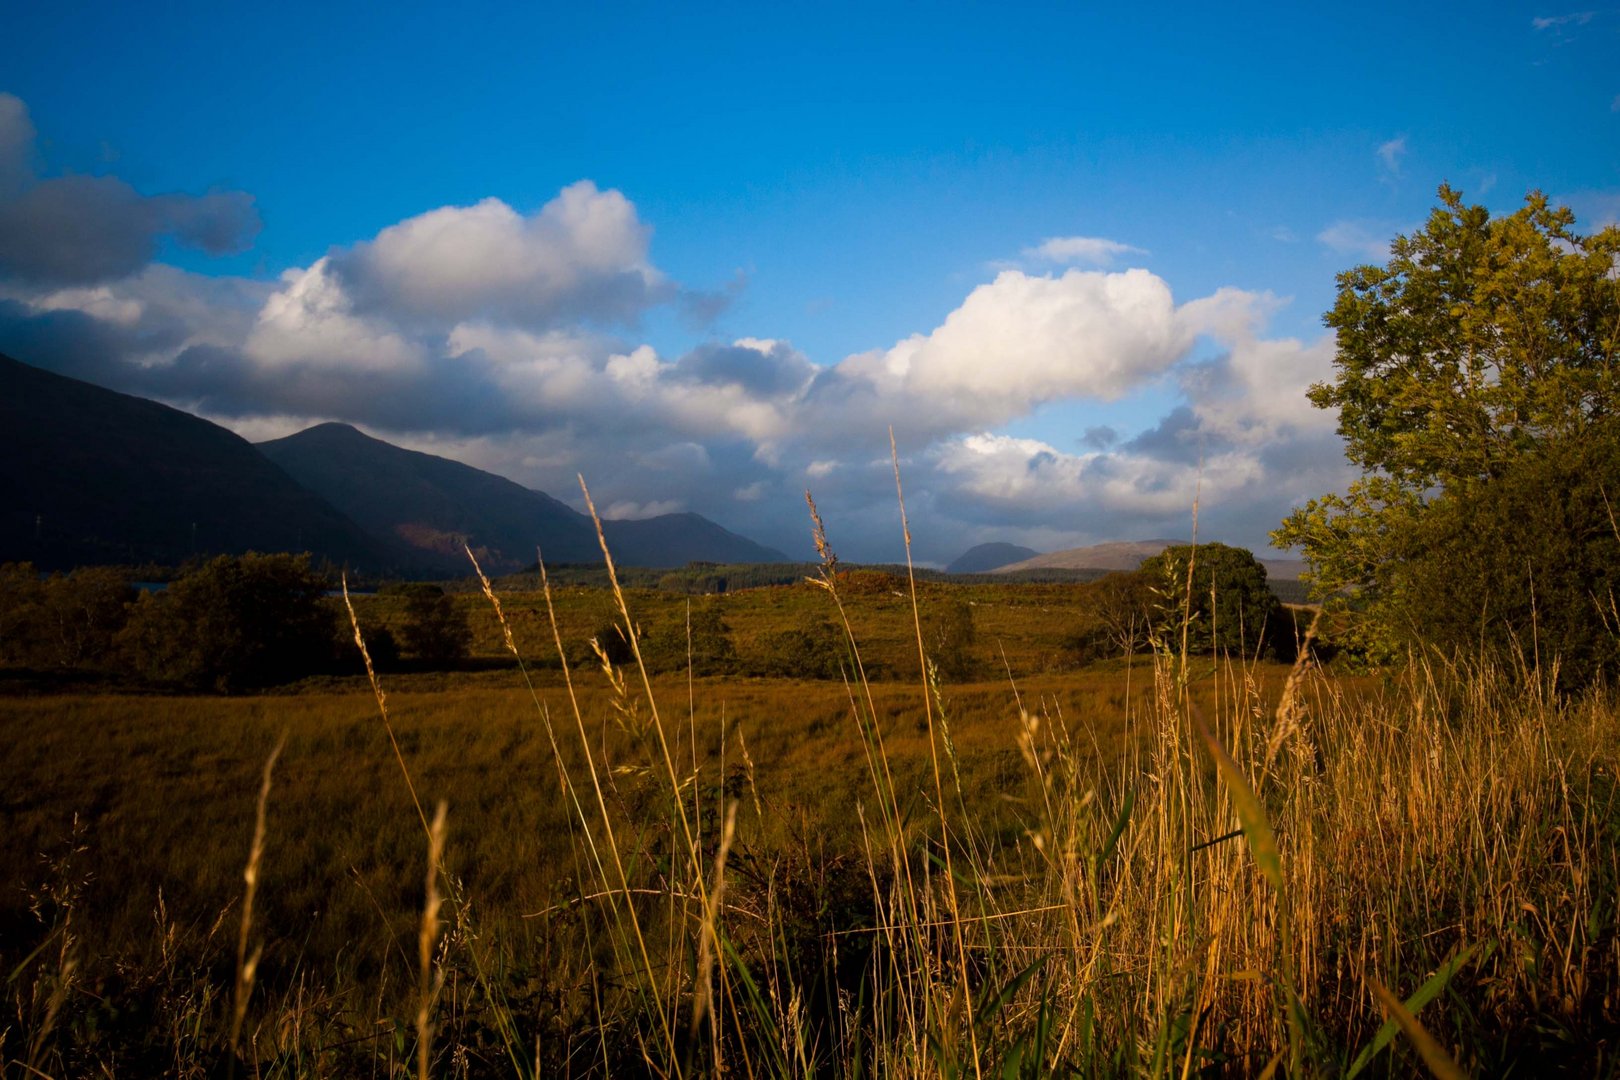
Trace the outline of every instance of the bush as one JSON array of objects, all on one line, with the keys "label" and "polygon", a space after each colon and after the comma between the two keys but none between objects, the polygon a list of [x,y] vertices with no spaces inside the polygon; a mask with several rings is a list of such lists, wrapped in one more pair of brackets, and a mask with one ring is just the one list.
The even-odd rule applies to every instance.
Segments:
[{"label": "bush", "polygon": [[1112,573],[1083,587],[1093,618],[1092,622],[1081,628],[1077,642],[1083,660],[1145,652],[1151,649],[1151,630],[1156,599],[1149,576],[1139,571]]},{"label": "bush", "polygon": [[398,641],[404,652],[418,660],[433,665],[451,664],[466,658],[472,645],[472,632],[466,613],[440,586],[429,584],[410,584],[397,591],[405,596],[405,620],[399,629]]},{"label": "bush", "polygon": [[1407,543],[1406,556],[1390,575],[1389,608],[1397,614],[1395,628],[1402,644],[1439,649],[1443,654],[1484,652],[1498,662],[1551,665],[1557,658],[1560,685],[1572,690],[1620,670],[1620,423],[1610,421],[1590,427],[1580,438],[1546,443],[1510,463],[1499,477],[1433,500]]},{"label": "bush", "polygon": [[0,566],[0,661],[40,668],[63,669],[97,669],[118,667],[114,644],[135,594],[123,570],[111,567],[86,567],[41,580],[30,563]]},{"label": "bush", "polygon": [[964,601],[954,600],[942,605],[932,613],[924,625],[925,650],[936,666],[941,677],[952,682],[969,681],[977,674],[978,663],[973,651],[976,639],[972,607]]},{"label": "bush", "polygon": [[32,563],[7,563],[0,566],[0,661],[9,664],[29,664],[38,634],[37,623],[44,596],[44,583]]},{"label": "bush", "polygon": [[327,669],[333,661],[332,644],[337,637],[334,611],[324,601],[328,583],[310,569],[308,556],[249,554],[217,557],[177,579],[165,592],[142,595],[120,637],[140,673],[153,680],[228,691],[271,685]]},{"label": "bush", "polygon": [[808,619],[797,627],[766,634],[761,640],[759,651],[752,663],[751,673],[766,677],[816,679],[838,679],[845,665],[847,650],[842,632],[824,619]]},{"label": "bush", "polygon": [[[624,666],[634,663],[635,658],[633,646],[622,624],[617,619],[610,619],[597,626],[590,636],[573,654],[570,661],[579,665],[594,666],[600,663],[598,652],[615,666]],[[644,644],[646,635],[637,628],[638,637]],[[594,640],[595,648],[590,645]]]},{"label": "bush", "polygon": [[687,619],[678,622],[665,624],[642,640],[643,657],[650,671],[659,672],[687,671],[688,665],[694,675],[716,675],[734,672],[737,666],[737,655],[730,631],[717,602],[690,607]]}]

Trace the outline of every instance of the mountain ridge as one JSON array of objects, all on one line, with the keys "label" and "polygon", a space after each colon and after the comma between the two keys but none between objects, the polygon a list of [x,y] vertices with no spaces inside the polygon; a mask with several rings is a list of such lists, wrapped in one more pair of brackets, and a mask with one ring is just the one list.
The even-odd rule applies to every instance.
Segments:
[{"label": "mountain ridge", "polygon": [[[292,435],[258,444],[258,449],[303,484],[345,510],[366,529],[407,545],[448,572],[465,573],[468,568],[462,544],[470,545],[486,570],[502,574],[534,565],[537,553],[551,565],[600,561],[600,545],[591,519],[546,493],[455,460],[399,447],[347,424],[319,424]],[[626,566],[675,567],[694,561],[737,563],[789,562],[785,554],[745,538],[696,513],[684,512],[634,520],[604,519],[603,529],[616,562]]]},{"label": "mountain ridge", "polygon": [[[199,555],[302,550],[360,572],[390,576],[465,576],[470,570],[462,544],[483,550],[486,570],[499,573],[534,566],[537,546],[549,563],[601,561],[600,545],[591,519],[551,496],[464,463],[396,446],[341,423],[320,423],[295,435],[256,446],[220,425],[165,404],[95,385],[0,354],[0,561],[27,561],[49,571],[105,563],[177,565]],[[736,563],[788,562],[788,557],[691,512],[632,521],[603,521],[610,548],[619,564],[669,568],[693,561]]]},{"label": "mountain ridge", "polygon": [[107,562],[177,564],[200,554],[298,550],[372,571],[402,568],[409,555],[372,537],[334,506],[304,488],[237,434],[185,411],[41,369],[0,353],[0,560],[33,562],[44,570]]}]

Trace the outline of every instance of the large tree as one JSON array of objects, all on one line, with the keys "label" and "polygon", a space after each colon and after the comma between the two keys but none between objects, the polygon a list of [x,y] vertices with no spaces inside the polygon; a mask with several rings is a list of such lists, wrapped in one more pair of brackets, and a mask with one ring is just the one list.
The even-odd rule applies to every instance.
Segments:
[{"label": "large tree", "polygon": [[[1578,234],[1573,214],[1533,192],[1517,212],[1498,218],[1442,186],[1439,204],[1421,231],[1394,239],[1387,264],[1359,266],[1339,275],[1337,303],[1324,319],[1337,335],[1336,378],[1310,389],[1315,406],[1337,410],[1348,459],[1364,472],[1343,495],[1328,494],[1294,511],[1272,537],[1281,546],[1302,548],[1316,595],[1335,605],[1361,609],[1365,643],[1385,650],[1426,643],[1448,649],[1484,642],[1537,653],[1544,629],[1590,675],[1601,663],[1603,622],[1616,536],[1605,506],[1620,502],[1615,445],[1620,423],[1620,228]],[[1569,514],[1531,513],[1536,508],[1568,508]]]}]

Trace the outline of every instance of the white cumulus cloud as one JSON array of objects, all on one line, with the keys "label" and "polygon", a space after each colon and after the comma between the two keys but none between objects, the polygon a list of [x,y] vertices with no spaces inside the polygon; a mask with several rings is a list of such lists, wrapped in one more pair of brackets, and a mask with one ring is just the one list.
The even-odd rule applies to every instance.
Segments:
[{"label": "white cumulus cloud", "polygon": [[572,184],[534,213],[524,216],[499,199],[488,198],[470,207],[443,207],[384,228],[374,239],[332,254],[330,264],[359,309],[384,313],[401,320],[429,319],[446,323],[485,318],[536,329],[561,321],[630,322],[648,307],[673,297],[673,287],[648,259],[651,230],[641,222],[632,203],[619,191],[599,189],[588,180]]},{"label": "white cumulus cloud", "polygon": [[930,333],[913,335],[884,351],[860,354],[843,361],[832,372],[843,400],[860,414],[889,411],[891,419],[919,432],[946,431],[997,424],[1025,414],[1042,402],[1073,397],[1113,400],[1163,373],[1189,349],[1194,336],[1177,318],[1171,290],[1163,280],[1143,269],[1106,273],[1071,269],[1059,276],[1034,276],[1010,269],[975,290]]}]

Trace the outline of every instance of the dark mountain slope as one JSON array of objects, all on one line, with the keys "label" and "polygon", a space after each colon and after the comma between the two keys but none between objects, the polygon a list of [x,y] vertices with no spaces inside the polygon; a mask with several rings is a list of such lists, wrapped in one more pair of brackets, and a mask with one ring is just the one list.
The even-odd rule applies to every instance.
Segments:
[{"label": "dark mountain slope", "polygon": [[310,489],[323,496],[377,536],[389,536],[412,547],[444,573],[464,575],[472,570],[461,546],[470,544],[487,573],[505,573],[533,563],[538,544],[549,563],[591,562],[601,557],[590,521],[561,502],[496,475],[445,458],[400,448],[343,424],[329,423],[259,445],[259,450]]},{"label": "dark mountain slope", "polygon": [[669,514],[638,520],[609,520],[604,522],[604,530],[616,561],[629,565],[654,566],[681,566],[694,561],[734,564],[785,563],[790,561],[782,551],[766,547],[726,529],[701,515],[690,512]]},{"label": "dark mountain slope", "polygon": [[[325,497],[374,533],[407,543],[447,573],[462,575],[470,570],[461,546],[469,543],[488,572],[506,572],[533,565],[537,546],[549,565],[600,562],[600,549],[591,520],[552,497],[459,462],[398,447],[342,424],[323,424],[285,438],[261,444],[259,449],[303,484]],[[696,560],[741,563],[786,561],[785,556],[730,532],[695,514],[673,514],[637,521],[607,521],[604,526],[617,563],[665,568]]]},{"label": "dark mountain slope", "polygon": [[54,374],[0,355],[0,560],[28,560],[50,570],[88,563],[177,563],[195,554],[306,550],[367,572],[399,568],[404,553],[377,542],[323,499],[302,487],[245,440],[222,427],[176,409]]}]

